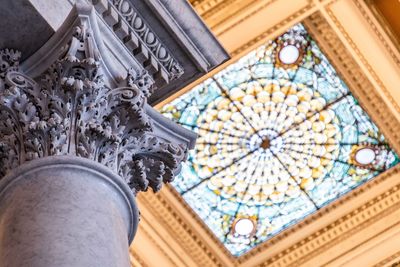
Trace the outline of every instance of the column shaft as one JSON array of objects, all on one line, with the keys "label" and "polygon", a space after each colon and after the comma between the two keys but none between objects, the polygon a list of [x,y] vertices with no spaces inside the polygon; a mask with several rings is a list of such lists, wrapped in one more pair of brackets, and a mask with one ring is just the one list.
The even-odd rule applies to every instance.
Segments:
[{"label": "column shaft", "polygon": [[133,195],[128,186],[124,184],[121,178],[110,171],[105,167],[92,161],[72,156],[53,156],[26,163],[22,165],[0,181],[0,265],[8,267],[19,267],[23,266],[38,267],[62,266],[69,267],[129,267],[128,247],[136,230],[138,216]]}]

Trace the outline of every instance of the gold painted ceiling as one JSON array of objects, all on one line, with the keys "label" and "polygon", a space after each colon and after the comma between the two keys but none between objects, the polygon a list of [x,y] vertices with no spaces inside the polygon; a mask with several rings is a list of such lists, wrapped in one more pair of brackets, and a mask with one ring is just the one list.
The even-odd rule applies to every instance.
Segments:
[{"label": "gold painted ceiling", "polygon": [[[320,266],[387,266],[399,261],[400,233],[400,190],[400,180],[399,167],[397,166],[372,179],[341,198],[319,209],[304,220],[287,228],[239,257],[233,257],[172,186],[167,187],[158,194],[148,192],[138,197],[142,218],[137,235],[131,248],[133,266]],[[400,150],[400,89],[400,54],[397,46],[396,27],[393,23],[393,18],[386,18],[379,1],[349,0],[198,0],[190,1],[233,58],[208,76],[183,89],[176,95],[160,104],[160,108],[191,89],[257,47],[283,33],[300,21],[315,41],[364,109],[382,132],[388,142],[397,154]]]}]

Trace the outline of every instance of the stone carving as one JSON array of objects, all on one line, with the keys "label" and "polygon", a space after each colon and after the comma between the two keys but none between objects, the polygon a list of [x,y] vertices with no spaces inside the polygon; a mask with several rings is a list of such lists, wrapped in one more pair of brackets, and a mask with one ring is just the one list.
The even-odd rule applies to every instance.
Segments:
[{"label": "stone carving", "polygon": [[171,80],[177,79],[182,75],[184,71],[181,65],[172,57],[170,52],[165,48],[158,38],[154,33],[148,26],[135,9],[129,0],[110,0],[125,20],[127,21],[129,25],[133,30],[146,45],[150,50],[151,52],[158,60],[168,72]]},{"label": "stone carving", "polygon": [[5,49],[0,52],[0,175],[4,176],[10,170],[25,162],[38,158],[55,155],[74,155],[87,158],[103,164],[117,173],[128,183],[135,193],[147,190],[149,186],[155,191],[159,190],[164,182],[172,181],[174,173],[186,156],[186,146],[172,144],[154,135],[151,118],[144,111],[145,100],[152,92],[152,81],[146,72],[137,75],[131,70],[126,81],[127,87],[111,88],[106,85],[102,75],[101,58],[96,46],[91,29],[84,24],[75,27],[71,41],[61,49],[59,58],[39,77],[34,80],[20,72],[18,66],[21,54],[17,51]]},{"label": "stone carving", "polygon": [[138,75],[133,69],[129,69],[128,71],[127,82],[128,86],[133,87],[135,86],[139,88],[144,95],[146,97],[150,97],[154,90],[154,83],[151,77],[148,73],[148,72],[144,70]]}]

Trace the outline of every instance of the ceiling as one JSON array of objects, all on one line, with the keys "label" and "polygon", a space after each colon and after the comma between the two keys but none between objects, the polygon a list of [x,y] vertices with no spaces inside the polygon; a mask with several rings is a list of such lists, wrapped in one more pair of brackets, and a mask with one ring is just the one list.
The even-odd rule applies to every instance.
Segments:
[{"label": "ceiling", "polygon": [[[384,173],[279,234],[239,257],[233,257],[214,236],[170,185],[157,194],[149,192],[137,196],[142,217],[137,235],[131,248],[132,266],[318,266],[322,265],[331,266],[343,265],[354,266],[383,266],[400,261],[400,229],[398,225],[400,221],[400,169],[398,166]],[[395,151],[400,151],[400,74],[400,53],[396,47],[398,34],[396,20],[385,13],[388,9],[376,1],[352,0],[216,0],[197,0],[191,2],[196,10],[231,55],[233,60],[181,90],[157,106],[160,107],[186,92],[240,57],[266,41],[279,35],[298,22],[302,22],[352,91],[362,106],[382,131]],[[393,0],[393,5],[397,5],[399,1]]]},{"label": "ceiling", "polygon": [[187,161],[183,163],[181,172],[171,184],[232,255],[238,257],[325,206],[355,188],[397,164],[399,160],[387,144],[384,137],[352,95],[351,91],[341,79],[302,24],[296,24],[274,40],[267,42],[165,106],[160,110],[163,115],[197,134],[196,146],[190,153]]}]

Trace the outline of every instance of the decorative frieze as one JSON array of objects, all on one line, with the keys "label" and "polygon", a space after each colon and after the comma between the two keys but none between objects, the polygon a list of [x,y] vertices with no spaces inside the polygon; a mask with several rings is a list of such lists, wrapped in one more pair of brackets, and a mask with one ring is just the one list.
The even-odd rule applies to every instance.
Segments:
[{"label": "decorative frieze", "polygon": [[149,27],[141,16],[135,9],[131,2],[127,0],[112,0],[112,2],[122,16],[128,23],[131,28],[140,38],[147,46],[151,52],[157,59],[166,69],[169,73],[170,79],[173,80],[179,78],[183,73],[183,69],[181,65],[173,58],[171,54],[168,50],[162,43],[153,31]]},{"label": "decorative frieze", "polygon": [[95,6],[104,19],[106,23],[110,26],[125,45],[136,57],[141,64],[147,69],[156,81],[160,79],[167,83],[180,77],[185,72],[180,63],[176,60],[150,27],[135,8],[130,1],[124,0],[92,0]]}]

